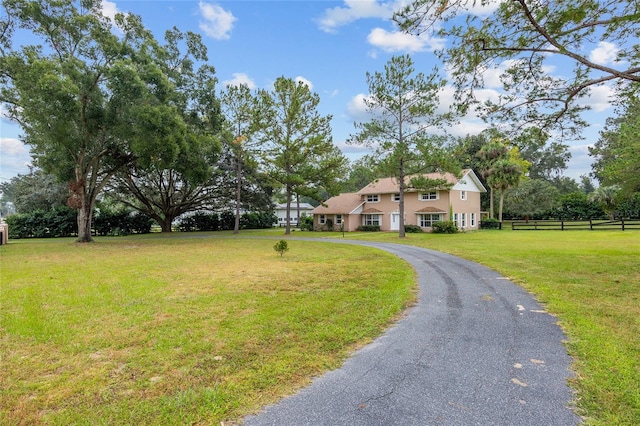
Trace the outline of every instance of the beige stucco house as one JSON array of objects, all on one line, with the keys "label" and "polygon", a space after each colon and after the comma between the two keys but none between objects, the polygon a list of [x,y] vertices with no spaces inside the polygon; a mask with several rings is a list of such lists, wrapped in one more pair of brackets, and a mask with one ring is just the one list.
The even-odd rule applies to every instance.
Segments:
[{"label": "beige stucco house", "polygon": [[[486,190],[472,169],[464,169],[460,178],[450,173],[433,173],[425,175],[427,178],[434,179],[444,178],[451,185],[450,189],[446,188],[426,192],[410,189],[405,189],[405,225],[418,225],[426,231],[430,230],[434,222],[451,220],[449,211],[453,212],[453,219],[457,224],[459,229],[468,230],[478,229],[480,218],[480,194]],[[360,225],[378,225],[381,231],[397,231],[400,225],[399,202],[399,186],[396,178],[384,178],[375,181],[355,193],[344,193],[329,199],[312,211],[314,218],[314,229],[320,230],[327,229],[330,223],[334,230],[355,231]],[[413,176],[406,178],[408,183]]]}]

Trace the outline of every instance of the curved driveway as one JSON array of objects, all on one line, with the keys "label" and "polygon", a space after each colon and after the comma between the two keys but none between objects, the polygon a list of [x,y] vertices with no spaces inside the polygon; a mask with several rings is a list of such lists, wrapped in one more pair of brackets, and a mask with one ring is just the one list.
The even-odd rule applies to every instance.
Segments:
[{"label": "curved driveway", "polygon": [[532,425],[575,425],[581,421],[569,408],[572,393],[566,382],[570,376],[570,362],[562,343],[565,338],[554,317],[544,311],[536,301],[522,289],[490,269],[456,257],[427,249],[395,244],[338,240],[321,240],[370,246],[391,252],[410,263],[417,272],[419,284],[419,299],[417,305],[409,309],[404,317],[378,339],[353,354],[341,368],[316,378],[310,386],[253,416],[244,419],[244,425]]}]

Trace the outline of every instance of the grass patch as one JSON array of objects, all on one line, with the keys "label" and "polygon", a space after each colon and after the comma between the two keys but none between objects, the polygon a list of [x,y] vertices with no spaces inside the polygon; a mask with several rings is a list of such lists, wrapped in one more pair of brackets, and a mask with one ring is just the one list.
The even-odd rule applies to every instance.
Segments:
[{"label": "grass patch", "polygon": [[194,238],[166,238],[154,235],[122,238],[99,238],[95,245],[78,245],[67,239],[14,241],[0,249],[2,260],[1,322],[2,342],[0,424],[216,424],[241,417],[309,383],[311,377],[338,366],[350,352],[376,336],[415,299],[413,270],[394,256],[369,248],[289,240],[290,251],[282,258],[273,249],[273,240]]}]

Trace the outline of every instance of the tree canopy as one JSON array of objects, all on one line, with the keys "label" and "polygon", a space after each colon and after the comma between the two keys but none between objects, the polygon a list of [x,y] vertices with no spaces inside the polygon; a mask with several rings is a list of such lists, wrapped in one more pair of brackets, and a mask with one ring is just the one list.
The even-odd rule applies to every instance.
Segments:
[{"label": "tree canopy", "polygon": [[596,157],[592,165],[593,175],[605,186],[618,185],[623,193],[630,194],[640,191],[640,98],[632,98],[617,117],[607,120],[606,128],[600,133],[600,137],[594,146],[589,148],[590,155]]},{"label": "tree canopy", "polygon": [[[0,59],[0,99],[10,117],[20,123],[24,133],[24,141],[30,146],[36,165],[69,185],[72,194],[67,203],[78,210],[78,242],[92,242],[91,229],[93,209],[97,197],[116,172],[134,160],[141,161],[152,158],[173,159],[185,137],[185,125],[169,98],[173,95],[173,86],[155,59],[164,53],[136,15],[117,14],[114,22],[102,15],[100,0],[85,0],[78,2],[71,0],[47,1],[5,0],[4,5],[3,53]],[[13,28],[31,31],[42,44],[14,47],[11,38]],[[113,27],[118,27],[119,34],[114,34]]]},{"label": "tree canopy", "polygon": [[[640,13],[636,0],[568,0],[533,2],[525,0],[494,2],[483,0],[414,0],[393,17],[405,31],[415,34],[429,33],[447,40],[447,46],[438,52],[450,71],[453,85],[457,88],[457,97],[459,108],[466,109],[476,98],[476,90],[485,87],[485,77],[488,70],[501,71],[500,78],[504,91],[497,99],[485,101],[482,107],[483,114],[496,121],[513,123],[517,129],[531,125],[544,129],[558,128],[565,136],[573,136],[585,125],[578,114],[587,107],[578,100],[588,95],[590,89],[607,84],[615,83],[618,93],[625,97],[638,91],[640,79],[640,50],[638,42],[640,38]],[[591,44],[594,48],[607,49],[610,58],[607,62],[592,57],[587,48]],[[563,77],[553,77],[548,70],[554,66],[551,60],[563,59]]]},{"label": "tree canopy", "polygon": [[322,116],[316,111],[320,100],[318,95],[312,92],[306,84],[289,78],[279,77],[274,84],[274,91],[260,90],[257,96],[256,140],[262,144],[261,154],[264,161],[262,165],[270,178],[284,188],[286,195],[286,234],[290,234],[290,211],[293,193],[320,200],[325,189],[331,194],[337,187],[337,179],[345,174],[346,159],[332,142],[330,122],[332,116]]}]

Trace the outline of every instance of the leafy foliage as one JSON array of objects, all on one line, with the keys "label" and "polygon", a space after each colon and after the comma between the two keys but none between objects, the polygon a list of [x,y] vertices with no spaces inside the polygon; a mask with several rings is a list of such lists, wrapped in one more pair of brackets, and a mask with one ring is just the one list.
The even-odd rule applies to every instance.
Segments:
[{"label": "leafy foliage", "polygon": [[458,232],[458,228],[455,222],[451,221],[439,221],[432,224],[431,232],[438,234],[453,234]]},{"label": "leafy foliage", "polygon": [[276,243],[273,247],[276,252],[280,254],[281,258],[283,256],[285,252],[289,251],[288,243],[284,240],[280,240],[280,241]]},{"label": "leafy foliage", "polygon": [[[370,94],[364,101],[371,118],[368,122],[356,123],[357,133],[350,138],[349,143],[365,146],[374,150],[374,157],[379,160],[378,169],[386,175],[395,177],[398,181],[400,198],[398,207],[400,216],[399,237],[405,237],[404,210],[404,195],[407,184],[405,178],[412,174],[454,169],[444,148],[444,139],[428,135],[427,130],[446,123],[446,115],[436,113],[439,103],[439,93],[445,82],[439,78],[436,70],[426,77],[423,73],[416,73],[410,55],[392,57],[386,64],[383,72],[367,73],[367,82]],[[427,182],[423,179],[418,185],[436,187],[444,182]]]},{"label": "leafy foliage", "polygon": [[596,158],[592,165],[593,175],[599,180],[601,184],[607,186],[618,185],[622,191],[627,193],[640,192],[640,141],[640,99],[636,97],[630,100],[618,117],[608,119],[606,127],[600,134],[600,138],[593,147],[589,147],[589,154]]},{"label": "leafy foliage", "polygon": [[12,178],[7,182],[0,183],[0,189],[4,201],[12,202],[15,207],[17,213],[28,213],[38,210],[45,211],[62,206],[66,205],[66,201],[69,195],[69,191],[65,183],[60,183],[55,176],[43,172],[42,170],[37,169],[26,175],[19,175]]},{"label": "leafy foliage", "polygon": [[[610,82],[616,83],[619,94],[624,97],[638,91],[640,79],[640,58],[637,1],[586,0],[542,2],[519,0],[501,2],[473,2],[473,8],[467,0],[414,0],[393,17],[405,31],[415,34],[425,33],[447,39],[450,43],[437,53],[448,66],[456,89],[459,108],[464,111],[475,102],[476,90],[485,88],[485,72],[489,70],[501,72],[500,78],[504,91],[496,101],[488,101],[480,106],[483,113],[497,122],[511,122],[517,130],[528,127],[547,129],[556,128],[567,137],[575,135],[585,124],[578,116],[586,107],[579,102],[591,89]],[[611,49],[616,58],[607,65],[588,56],[584,47],[595,39],[603,40],[599,47]],[[562,59],[566,77],[552,77],[548,72],[549,61]]]},{"label": "leafy foliage", "polygon": [[[344,176],[347,160],[332,142],[330,124],[331,116],[321,116],[317,110],[320,100],[318,95],[311,92],[307,84],[283,77],[279,77],[274,84],[274,91],[262,90],[258,92],[257,98],[256,140],[262,144],[262,164],[271,180],[282,186],[286,195],[286,202],[289,207],[294,193],[321,201],[325,192],[333,193],[337,191],[337,181],[339,177]],[[286,227],[285,234],[290,234],[290,209],[287,207]]]},{"label": "leafy foliage", "polygon": [[30,238],[38,238],[69,237],[77,234],[77,223],[75,219],[76,216],[74,210],[66,206],[61,206],[45,211],[41,210],[37,210],[26,213],[12,215],[6,218],[9,229],[9,238],[13,239]]}]

